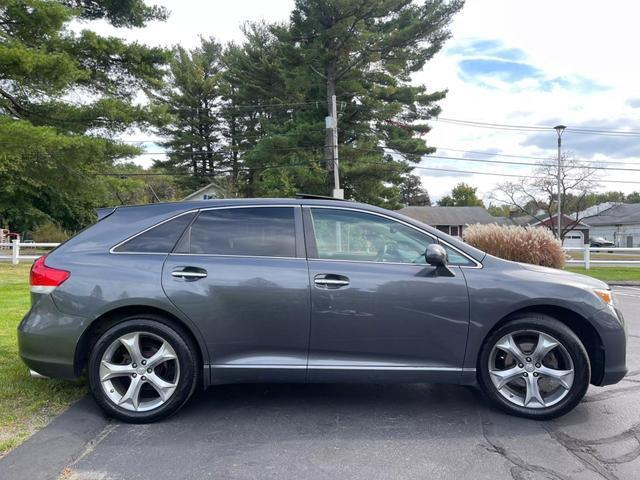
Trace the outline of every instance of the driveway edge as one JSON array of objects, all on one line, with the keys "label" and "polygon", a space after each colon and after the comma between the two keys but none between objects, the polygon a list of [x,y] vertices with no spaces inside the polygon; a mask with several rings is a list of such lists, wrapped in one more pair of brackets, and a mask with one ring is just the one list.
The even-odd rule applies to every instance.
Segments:
[{"label": "driveway edge", "polygon": [[48,480],[57,479],[64,468],[78,459],[93,442],[95,438],[100,438],[102,433],[110,423],[91,398],[87,396],[77,402],[46,426],[0,460],[0,478],[15,480]]}]

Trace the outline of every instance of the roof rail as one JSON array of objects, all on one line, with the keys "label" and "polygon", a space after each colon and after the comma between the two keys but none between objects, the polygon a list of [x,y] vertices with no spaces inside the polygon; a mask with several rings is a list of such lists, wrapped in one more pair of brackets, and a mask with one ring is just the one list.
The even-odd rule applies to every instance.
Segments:
[{"label": "roof rail", "polygon": [[327,200],[346,201],[350,201],[348,200],[342,199],[329,196],[301,193],[296,193],[296,198],[303,199],[312,199]]}]

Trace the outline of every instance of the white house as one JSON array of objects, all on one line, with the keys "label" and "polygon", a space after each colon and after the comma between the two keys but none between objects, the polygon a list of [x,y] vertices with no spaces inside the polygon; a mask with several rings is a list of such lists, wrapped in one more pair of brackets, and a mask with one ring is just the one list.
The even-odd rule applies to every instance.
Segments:
[{"label": "white house", "polygon": [[210,183],[185,197],[182,201],[195,201],[215,199],[220,198],[224,198],[224,196],[221,192],[219,185],[215,183]]},{"label": "white house", "polygon": [[599,212],[598,214],[583,218],[584,223],[589,225],[592,238],[598,237],[602,237],[613,242],[618,247],[640,247],[640,204],[618,204]]}]

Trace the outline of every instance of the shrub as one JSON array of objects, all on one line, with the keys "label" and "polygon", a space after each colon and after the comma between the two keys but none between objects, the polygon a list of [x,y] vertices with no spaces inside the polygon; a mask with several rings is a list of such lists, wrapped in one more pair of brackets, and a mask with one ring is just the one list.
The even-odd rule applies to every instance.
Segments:
[{"label": "shrub", "polygon": [[50,221],[37,226],[32,235],[34,241],[37,243],[60,243],[65,241],[69,238],[69,234],[56,223]]},{"label": "shrub", "polygon": [[513,226],[503,226],[495,224],[485,225],[476,224],[466,228],[463,234],[464,240],[471,245],[492,255],[509,260],[556,268],[561,268],[565,265],[566,256],[559,241],[555,238],[551,231],[545,228]]}]

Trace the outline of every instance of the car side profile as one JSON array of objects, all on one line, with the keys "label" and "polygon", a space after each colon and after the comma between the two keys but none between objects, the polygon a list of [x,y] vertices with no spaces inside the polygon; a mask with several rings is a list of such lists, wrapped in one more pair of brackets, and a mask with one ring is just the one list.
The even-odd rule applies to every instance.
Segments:
[{"label": "car side profile", "polygon": [[111,416],[129,422],[151,422],[170,415],[184,405],[197,387],[242,382],[439,382],[478,386],[498,408],[527,418],[548,419],[567,413],[580,402],[589,385],[609,386],[625,376],[626,336],[624,322],[607,285],[590,277],[497,259],[426,225],[391,211],[360,203],[314,199],[231,199],[119,207],[101,211],[99,221],[35,262],[31,274],[32,307],[18,327],[20,356],[32,371],[44,376],[73,378],[85,371],[96,402]]}]

